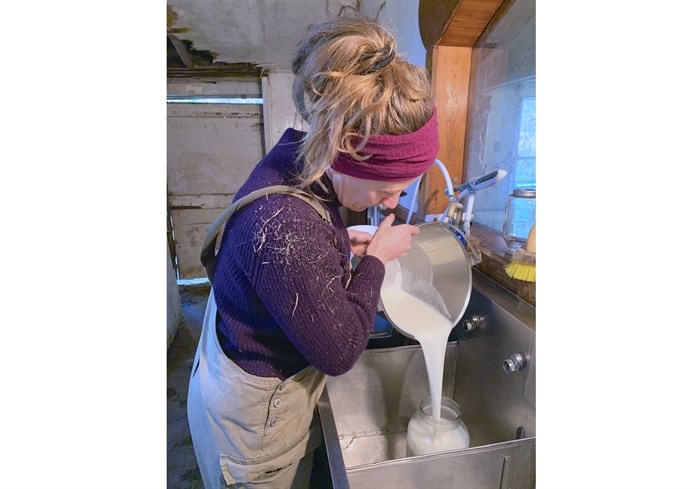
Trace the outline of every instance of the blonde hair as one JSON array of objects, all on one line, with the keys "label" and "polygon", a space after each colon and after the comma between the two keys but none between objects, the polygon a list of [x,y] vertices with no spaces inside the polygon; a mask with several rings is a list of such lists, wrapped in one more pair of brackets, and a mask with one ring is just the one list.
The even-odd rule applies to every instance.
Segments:
[{"label": "blonde hair", "polygon": [[341,151],[359,160],[363,158],[358,155],[371,135],[384,134],[394,135],[411,133],[422,127],[431,116],[434,107],[429,77],[425,69],[408,62],[396,52],[396,39],[386,28],[372,19],[357,16],[341,18],[309,26],[292,59],[292,70],[295,75],[294,91],[296,107],[309,124],[309,130],[302,143],[299,156],[305,160],[297,184],[303,188],[319,180]]}]

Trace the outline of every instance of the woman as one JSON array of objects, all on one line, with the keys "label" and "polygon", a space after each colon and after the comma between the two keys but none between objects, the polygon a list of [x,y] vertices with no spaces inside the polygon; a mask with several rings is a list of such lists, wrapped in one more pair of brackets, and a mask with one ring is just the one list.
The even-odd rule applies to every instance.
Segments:
[{"label": "woman", "polygon": [[[392,226],[394,215],[387,216],[374,234],[350,232],[345,228],[338,209],[342,206],[358,212],[379,204],[394,209],[401,193],[433,164],[438,150],[437,126],[428,75],[424,69],[410,64],[397,55],[394,36],[374,20],[352,17],[310,26],[294,53],[295,102],[310,126],[307,133],[289,129],[256,167],[235,197],[239,199],[268,186],[287,185],[313,196],[306,201],[289,194],[271,193],[240,208],[227,220],[213,270],[212,289],[192,373],[188,397],[188,415],[197,460],[206,487],[307,487],[313,451],[320,443],[318,424],[313,422],[313,412],[328,375],[337,376],[349,370],[366,347],[374,322],[386,263],[407,253],[418,228],[407,224]],[[350,253],[363,257],[356,269],[351,271]]]}]

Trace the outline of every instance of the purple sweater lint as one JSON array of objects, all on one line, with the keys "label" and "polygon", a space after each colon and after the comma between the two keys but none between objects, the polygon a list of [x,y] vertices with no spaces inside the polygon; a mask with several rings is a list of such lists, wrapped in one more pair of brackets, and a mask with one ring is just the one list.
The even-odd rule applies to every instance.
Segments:
[{"label": "purple sweater lint", "polygon": [[[366,347],[375,318],[384,271],[383,263],[373,255],[363,258],[355,271],[351,272],[349,238],[339,212],[340,204],[328,178],[324,175],[325,192],[317,182],[311,188],[331,214],[332,223],[325,222],[308,204],[293,196],[277,194],[256,200],[233,215],[228,221],[217,257],[213,287],[218,310],[217,333],[224,353],[245,371],[257,376],[287,378],[310,364],[329,375],[338,375],[350,370]],[[277,144],[257,166],[236,195],[235,200],[262,187],[281,184],[292,185],[294,181],[295,159],[303,133],[288,128]]]}]

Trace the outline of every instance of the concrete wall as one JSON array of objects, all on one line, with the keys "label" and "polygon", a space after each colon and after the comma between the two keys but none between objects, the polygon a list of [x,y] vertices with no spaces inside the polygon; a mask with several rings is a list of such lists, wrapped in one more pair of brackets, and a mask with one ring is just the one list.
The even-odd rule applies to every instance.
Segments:
[{"label": "concrete wall", "polygon": [[180,326],[182,319],[182,307],[181,307],[179,291],[176,281],[176,277],[175,270],[172,264],[170,248],[168,244],[167,255],[167,347],[169,347]]}]

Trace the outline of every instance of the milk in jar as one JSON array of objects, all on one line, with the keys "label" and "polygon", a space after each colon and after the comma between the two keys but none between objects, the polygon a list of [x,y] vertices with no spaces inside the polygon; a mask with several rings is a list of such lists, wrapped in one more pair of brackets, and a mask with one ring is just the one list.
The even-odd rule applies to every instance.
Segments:
[{"label": "milk in jar", "polygon": [[461,413],[457,403],[446,397],[441,397],[441,416],[437,419],[433,416],[431,399],[427,398],[422,401],[420,408],[410,419],[407,432],[407,457],[460,449],[468,448],[470,444],[470,436],[467,428],[461,418]]},{"label": "milk in jar", "polygon": [[[470,439],[467,427],[461,419],[461,412],[457,403],[450,399],[441,395],[445,355],[447,343],[453,325],[451,321],[429,305],[400,288],[388,288],[382,290],[382,300],[384,309],[400,330],[412,336],[421,344],[427,371],[431,397],[424,399],[418,411],[414,414],[409,422],[407,434],[407,456],[412,456],[465,448],[469,447]],[[432,410],[433,405],[440,405],[442,409]]]}]

